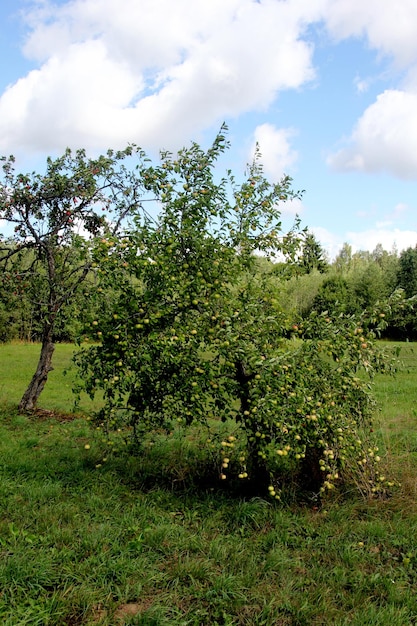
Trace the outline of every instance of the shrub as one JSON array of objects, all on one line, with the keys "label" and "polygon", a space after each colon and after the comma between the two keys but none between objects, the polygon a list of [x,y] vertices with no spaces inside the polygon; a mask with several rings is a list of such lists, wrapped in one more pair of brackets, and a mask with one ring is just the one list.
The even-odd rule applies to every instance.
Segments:
[{"label": "shrub", "polygon": [[[351,316],[312,313],[300,323],[289,318],[279,303],[279,283],[270,271],[260,275],[254,253],[281,254],[289,264],[296,262],[298,242],[297,224],[287,234],[282,233],[280,204],[294,197],[289,177],[272,186],[264,177],[257,157],[239,186],[230,172],[226,178],[216,181],[215,163],[227,144],[222,133],[207,152],[195,144],[175,156],[164,153],[158,166],[142,160],[137,172],[160,209],[155,219],[150,210],[122,240],[102,239],[95,252],[100,288],[116,284],[118,292],[112,313],[90,321],[90,336],[100,343],[77,355],[82,387],[93,397],[98,390],[104,394],[105,404],[97,419],[105,430],[130,428],[139,444],[142,432],[168,426],[176,419],[187,426],[197,422],[207,426],[209,445],[219,447],[219,479],[228,479],[232,466],[241,480],[252,480],[273,497],[280,498],[280,475],[286,470],[312,480],[305,486],[322,494],[333,489],[347,475],[366,494],[384,491],[387,486],[377,470],[378,454],[370,439],[372,404],[368,382],[358,372],[364,368],[370,375],[384,364],[375,347],[374,335],[363,330],[362,321]],[[218,437],[218,424],[222,422],[229,428],[227,436]]]}]

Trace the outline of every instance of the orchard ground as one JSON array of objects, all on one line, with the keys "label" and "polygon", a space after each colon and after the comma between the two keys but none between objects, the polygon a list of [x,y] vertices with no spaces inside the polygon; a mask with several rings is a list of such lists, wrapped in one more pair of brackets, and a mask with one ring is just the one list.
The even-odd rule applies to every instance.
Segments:
[{"label": "orchard ground", "polygon": [[0,345],[0,409],[1,413],[0,516],[0,619],[7,626],[36,624],[63,625],[123,624],[160,625],[342,625],[346,624],[399,626],[417,623],[417,484],[417,390],[416,386],[417,344],[401,344],[401,367],[396,377],[376,376],[375,391],[379,405],[374,427],[385,472],[402,482],[390,499],[365,502],[355,492],[342,494],[320,507],[314,501],[285,505],[263,498],[243,499],[223,488],[201,487],[204,456],[200,448],[198,428],[185,437],[180,426],[171,434],[150,435],[145,453],[139,457],[105,454],[101,433],[95,434],[86,418],[94,407],[83,397],[76,416],[72,414],[72,373],[62,374],[70,366],[73,345],[57,345],[53,372],[43,394],[38,416],[22,416],[14,409],[37,361],[39,346],[27,344]]}]

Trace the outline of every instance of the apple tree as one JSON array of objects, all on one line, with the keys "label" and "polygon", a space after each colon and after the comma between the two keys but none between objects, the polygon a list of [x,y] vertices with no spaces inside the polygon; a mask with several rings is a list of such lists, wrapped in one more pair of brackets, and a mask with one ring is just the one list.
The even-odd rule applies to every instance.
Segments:
[{"label": "apple tree", "polygon": [[34,408],[47,380],[54,350],[54,333],[61,316],[93,269],[93,250],[96,240],[105,233],[114,235],[123,227],[124,219],[139,208],[140,182],[125,165],[124,161],[131,153],[131,147],[121,152],[110,152],[97,158],[88,158],[82,149],[74,153],[67,149],[63,156],[54,160],[48,157],[45,173],[20,174],[15,172],[15,158],[3,157],[2,178],[0,185],[0,219],[10,230],[11,234],[0,236],[0,264],[3,280],[16,287],[13,293],[29,293],[28,286],[36,287],[31,295],[41,323],[41,350],[37,368],[20,402],[19,409],[25,412]]},{"label": "apple tree", "polygon": [[[279,499],[282,469],[289,469],[318,491],[329,491],[346,476],[368,493],[381,491],[386,487],[377,469],[378,453],[369,436],[373,402],[368,390],[369,382],[358,374],[362,368],[371,373],[381,365],[372,332],[365,332],[358,318],[312,313],[305,321],[289,319],[280,304],[279,283],[272,273],[259,272],[256,255],[263,254],[297,263],[301,238],[298,221],[285,233],[281,224],[282,207],[299,193],[293,191],[288,177],[273,185],[264,177],[258,154],[239,184],[229,170],[223,178],[218,177],[218,161],[228,144],[222,131],[207,151],[195,144],[175,155],[162,152],[159,164],[143,161],[137,172],[157,210],[138,216],[135,226],[121,239],[107,237],[96,250],[100,285],[118,284],[111,314],[90,321],[90,334],[98,343],[77,356],[82,386],[92,397],[99,391],[104,397],[104,406],[96,418],[104,429],[131,429],[139,445],[142,434],[179,419],[186,427],[198,422],[208,428],[208,446],[218,446],[219,478],[225,480],[234,472],[241,481],[252,481]],[[384,318],[373,312],[375,326]]]}]

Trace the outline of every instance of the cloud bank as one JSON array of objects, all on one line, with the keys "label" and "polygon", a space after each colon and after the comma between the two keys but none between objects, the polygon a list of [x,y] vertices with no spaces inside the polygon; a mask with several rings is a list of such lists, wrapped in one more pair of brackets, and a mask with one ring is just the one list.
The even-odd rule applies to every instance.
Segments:
[{"label": "cloud bank", "polygon": [[31,29],[24,47],[25,54],[39,67],[9,87],[0,99],[0,147],[3,152],[11,147],[29,150],[59,149],[66,145],[96,148],[121,145],[129,141],[145,146],[166,147],[180,144],[203,129],[249,111],[267,109],[280,91],[298,88],[313,78],[312,46],[301,37],[309,21],[317,14],[314,1],[306,15],[294,2],[239,0],[176,0],[124,0],[122,12],[119,0],[76,0],[64,3],[39,2],[26,17]]},{"label": "cloud bank", "polygon": [[[342,172],[382,173],[405,181],[417,181],[417,5],[415,0],[258,0],[62,0],[24,0],[20,17],[26,28],[26,38],[21,44],[22,52],[35,68],[12,84],[0,95],[0,154],[40,155],[62,152],[67,146],[97,151],[124,146],[133,141],[149,151],[176,149],[193,139],[199,141],[206,130],[214,134],[224,120],[233,120],[252,113],[260,113],[263,121],[268,119],[268,113],[278,106],[281,93],[320,88],[320,68],[315,66],[315,45],[331,46],[353,38],[358,39],[378,57],[385,85],[359,116],[346,137],[340,137],[337,147],[322,146],[329,168]],[[299,131],[279,124],[279,115],[274,114],[274,124],[257,120],[247,132],[246,147],[259,144],[266,175],[276,180],[296,164],[298,155],[292,144]],[[400,248],[416,235],[412,230],[394,232],[382,223],[361,237],[356,231],[345,235],[370,250],[375,237],[390,249],[394,240]],[[355,77],[352,83],[352,93],[367,94],[371,85],[379,84],[374,76]],[[328,250],[340,244],[329,236]]]},{"label": "cloud bank", "polygon": [[[100,149],[136,142],[148,149],[177,147],[207,129],[249,112],[267,111],[282,91],[300,89],[315,78],[314,47],[310,27],[317,25],[336,43],[353,37],[362,39],[387,63],[398,80],[394,88],[386,90],[365,110],[342,147],[329,156],[327,164],[340,171],[387,172],[402,179],[417,179],[417,159],[414,147],[417,141],[417,3],[412,0],[226,0],[123,0],[122,9],[120,0],[33,0],[22,14],[28,29],[22,51],[37,67],[13,84],[0,96],[0,151],[55,151],[67,146]],[[265,140],[265,154],[273,168],[279,168],[278,152]],[[289,140],[284,130],[275,129],[278,144]]]}]

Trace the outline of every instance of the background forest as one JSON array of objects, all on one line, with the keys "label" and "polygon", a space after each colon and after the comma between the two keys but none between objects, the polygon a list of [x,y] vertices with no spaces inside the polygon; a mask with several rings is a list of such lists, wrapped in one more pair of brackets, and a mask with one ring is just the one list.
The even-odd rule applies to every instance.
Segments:
[{"label": "background forest", "polygon": [[[328,260],[325,252],[313,234],[307,234],[299,260],[291,267],[290,274],[288,264],[275,263],[263,257],[258,258],[259,274],[271,274],[276,278],[277,292],[281,294],[281,304],[291,317],[305,318],[312,310],[344,313],[348,315],[357,314],[366,309],[370,309],[379,301],[387,299],[396,289],[402,289],[407,300],[417,295],[417,246],[400,252],[384,250],[380,244],[372,252],[366,251],[353,252],[351,247],[346,242],[333,262]],[[39,304],[45,300],[41,290],[44,283],[39,273],[35,275],[27,271],[32,261],[31,251],[27,252],[16,259],[14,267],[2,275],[0,297],[0,342],[18,341],[35,342],[42,340],[42,311]],[[102,310],[104,304],[113,302],[111,286],[107,286],[108,292],[97,299],[94,289],[96,274],[92,271],[82,289],[74,294],[68,306],[62,311],[57,324],[54,338],[56,342],[73,342],[80,337],[86,324],[97,317],[98,310]],[[383,333],[383,338],[395,340],[417,340],[417,320],[411,308],[405,306],[396,310]]]}]

